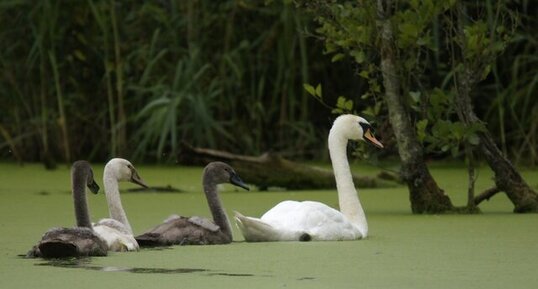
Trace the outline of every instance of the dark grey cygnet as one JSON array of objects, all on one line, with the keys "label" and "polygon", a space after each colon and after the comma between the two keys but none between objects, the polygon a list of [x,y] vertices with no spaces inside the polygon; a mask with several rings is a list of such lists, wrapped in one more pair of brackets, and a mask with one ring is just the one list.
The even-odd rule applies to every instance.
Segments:
[{"label": "dark grey cygnet", "polygon": [[195,245],[226,244],[232,242],[232,233],[229,221],[221,202],[217,190],[217,184],[230,183],[248,190],[249,189],[236,173],[231,166],[222,162],[212,162],[206,166],[203,172],[203,187],[212,216],[213,220],[195,216],[194,217],[172,216],[159,225],[136,237],[135,238],[141,247],[151,247],[177,245]]}]

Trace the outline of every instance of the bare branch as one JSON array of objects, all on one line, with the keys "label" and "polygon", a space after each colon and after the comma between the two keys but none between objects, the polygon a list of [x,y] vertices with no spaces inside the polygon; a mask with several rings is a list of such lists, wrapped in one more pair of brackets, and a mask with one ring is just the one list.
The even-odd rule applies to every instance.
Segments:
[{"label": "bare branch", "polygon": [[498,187],[497,188],[496,186],[486,190],[479,195],[474,198],[474,205],[477,206],[482,202],[485,200],[488,200],[489,202],[489,199],[501,191]]}]

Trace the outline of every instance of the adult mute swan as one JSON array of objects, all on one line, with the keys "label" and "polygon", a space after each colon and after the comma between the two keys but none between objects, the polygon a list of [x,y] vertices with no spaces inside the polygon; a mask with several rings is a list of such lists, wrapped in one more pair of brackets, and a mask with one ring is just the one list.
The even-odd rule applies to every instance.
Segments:
[{"label": "adult mute swan", "polygon": [[340,116],[335,120],[329,134],[328,144],[337,187],[340,212],[322,203],[313,201],[283,201],[268,211],[260,218],[246,217],[239,213],[235,214],[236,224],[240,229],[246,241],[252,242],[259,241],[299,241],[322,240],[353,240],[367,237],[368,227],[365,215],[354,185],[346,153],[348,140],[363,140],[371,143],[378,147],[383,148],[382,144],[375,138],[373,128],[366,120],[358,116],[348,114]]},{"label": "adult mute swan", "polygon": [[203,183],[203,189],[214,221],[200,217],[184,217],[176,215],[171,216],[161,224],[136,237],[136,239],[141,247],[148,247],[178,245],[195,245],[226,244],[232,242],[232,233],[227,215],[223,207],[217,191],[217,185],[223,183],[230,183],[248,190],[249,189],[230,166],[221,162],[212,162],[207,165],[204,170],[202,179]]},{"label": "adult mute swan", "polygon": [[73,163],[71,170],[72,193],[74,204],[77,227],[73,228],[53,228],[47,231],[37,245],[32,248],[27,254],[27,257],[60,258],[67,257],[96,256],[107,256],[107,245],[105,241],[93,231],[89,215],[85,189],[86,185],[95,195],[100,189],[93,177],[93,172],[89,163],[81,160]]},{"label": "adult mute swan", "polygon": [[121,203],[119,188],[119,181],[128,181],[139,185],[143,187],[147,187],[132,164],[127,160],[119,158],[114,158],[107,163],[104,169],[103,179],[105,192],[107,200],[110,218],[101,219],[99,222],[93,225],[94,231],[104,239],[107,243],[109,251],[131,251],[138,250],[139,246],[133,236],[133,232]]}]

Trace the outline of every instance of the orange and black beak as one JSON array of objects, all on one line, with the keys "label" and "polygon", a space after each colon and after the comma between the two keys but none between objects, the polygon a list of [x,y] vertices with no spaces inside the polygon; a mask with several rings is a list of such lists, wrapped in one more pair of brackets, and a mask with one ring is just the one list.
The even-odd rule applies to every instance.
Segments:
[{"label": "orange and black beak", "polygon": [[366,129],[366,131],[364,133],[364,140],[371,143],[376,146],[380,148],[384,148],[384,147],[381,142],[377,140],[371,130],[372,129]]}]

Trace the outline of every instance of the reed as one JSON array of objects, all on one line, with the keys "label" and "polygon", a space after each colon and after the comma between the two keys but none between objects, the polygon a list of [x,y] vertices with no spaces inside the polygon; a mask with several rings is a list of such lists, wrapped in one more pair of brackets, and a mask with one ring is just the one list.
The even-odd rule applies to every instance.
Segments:
[{"label": "reed", "polygon": [[[325,102],[334,106],[340,94],[353,99],[356,111],[373,111],[366,108],[376,105],[378,113],[383,111],[367,81],[357,75],[362,72],[351,58],[332,63],[330,56],[323,55],[322,42],[313,35],[313,16],[284,1],[220,1],[200,0],[178,1],[116,1],[15,0],[0,2],[0,108],[0,149],[0,160],[43,161],[50,168],[57,162],[80,158],[103,161],[113,156],[130,156],[134,160],[175,162],[181,141],[246,154],[258,154],[272,149],[297,158],[321,158],[326,156],[324,138],[332,118],[330,110],[308,96],[302,86],[306,83],[322,83]],[[524,0],[517,8],[521,19],[516,36],[509,43],[505,53],[497,58],[489,76],[476,91],[477,112],[485,118],[507,153],[523,163],[538,164],[538,135],[536,89],[537,77],[535,4]],[[430,54],[418,53],[422,65],[415,75],[425,86],[451,78],[450,67],[446,67],[446,50],[442,25],[434,19]],[[482,5],[494,5],[494,1],[485,1]],[[405,90],[414,91],[415,87],[407,86]],[[482,105],[481,99],[487,99],[487,105]]]}]

